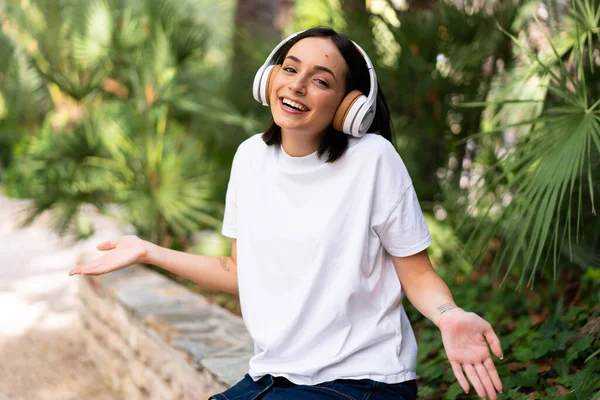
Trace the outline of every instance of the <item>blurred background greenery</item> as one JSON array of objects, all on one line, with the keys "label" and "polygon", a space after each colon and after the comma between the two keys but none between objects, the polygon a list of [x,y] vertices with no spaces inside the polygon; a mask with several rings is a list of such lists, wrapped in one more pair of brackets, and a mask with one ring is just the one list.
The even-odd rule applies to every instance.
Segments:
[{"label": "blurred background greenery", "polygon": [[[0,183],[5,195],[33,200],[29,222],[47,210],[53,210],[55,231],[87,237],[93,231],[82,210],[89,206],[114,215],[134,227],[139,235],[163,246],[205,254],[227,254],[230,243],[218,233],[232,157],[240,142],[265,128],[271,114],[252,99],[251,87],[254,73],[276,43],[292,32],[318,25],[328,25],[349,35],[370,54],[391,108],[397,147],[411,174],[435,241],[429,252],[436,269],[451,287],[459,305],[487,317],[500,335],[506,357],[498,365],[506,388],[501,398],[545,399],[550,398],[596,399],[600,398],[600,220],[596,213],[600,191],[600,0],[20,0],[0,0]],[[408,306],[420,343],[419,368],[420,398],[463,398],[445,358],[438,331]],[[202,291],[184,280],[185,284],[238,313],[234,297]]]}]

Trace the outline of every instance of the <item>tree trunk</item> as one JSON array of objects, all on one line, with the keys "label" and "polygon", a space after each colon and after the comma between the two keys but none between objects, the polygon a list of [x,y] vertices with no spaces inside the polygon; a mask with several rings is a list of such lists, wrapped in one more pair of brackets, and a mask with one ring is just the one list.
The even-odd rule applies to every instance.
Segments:
[{"label": "tree trunk", "polygon": [[409,6],[409,10],[417,11],[418,10],[429,10],[433,9],[435,5],[437,0],[409,0],[408,2]]},{"label": "tree trunk", "polygon": [[235,16],[235,30],[233,38],[233,51],[229,99],[240,112],[245,113],[256,107],[252,96],[252,87],[254,75],[267,56],[282,38],[282,31],[290,23],[295,0],[238,0]]},{"label": "tree trunk", "polygon": [[341,2],[342,10],[346,11],[346,12],[350,11],[351,12],[358,12],[367,13],[366,2],[365,0],[342,0]]},{"label": "tree trunk", "polygon": [[[254,39],[273,39],[279,36],[279,32],[275,25],[279,0],[238,0],[235,17],[236,34],[249,34],[253,35]],[[240,50],[237,45],[235,50]],[[235,45],[239,44],[236,41]]]},{"label": "tree trunk", "polygon": [[368,54],[374,56],[375,50],[373,43],[372,25],[370,21],[371,14],[366,5],[366,0],[341,0],[341,6],[346,24],[346,29],[344,33],[348,35],[351,39],[361,46]]}]

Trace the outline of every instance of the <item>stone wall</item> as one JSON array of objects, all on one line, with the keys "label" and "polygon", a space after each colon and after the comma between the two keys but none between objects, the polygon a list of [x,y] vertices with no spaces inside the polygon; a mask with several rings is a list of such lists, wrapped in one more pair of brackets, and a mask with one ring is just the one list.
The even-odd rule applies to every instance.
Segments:
[{"label": "stone wall", "polygon": [[84,338],[87,350],[111,386],[126,400],[145,399],[206,399],[211,395],[227,388],[242,378],[248,369],[248,361],[253,351],[252,342],[241,319],[156,272],[141,266],[133,266],[98,277],[80,276],[80,312]]}]

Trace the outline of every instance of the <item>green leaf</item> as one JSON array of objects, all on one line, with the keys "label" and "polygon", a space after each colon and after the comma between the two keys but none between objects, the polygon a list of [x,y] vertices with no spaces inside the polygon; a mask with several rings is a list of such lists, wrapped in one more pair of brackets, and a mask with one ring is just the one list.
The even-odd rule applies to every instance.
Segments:
[{"label": "green leaf", "polygon": [[587,363],[591,361],[593,359],[600,354],[600,349],[599,349],[586,358],[585,363]]},{"label": "green leaf", "polygon": [[591,348],[591,345],[594,340],[593,336],[588,336],[586,335],[573,343],[572,347],[576,348],[581,351],[588,350]]},{"label": "green leaf", "polygon": [[561,332],[557,333],[555,341],[555,345],[557,350],[564,350],[571,339],[576,335],[574,332],[570,331],[563,331],[565,332]]},{"label": "green leaf", "polygon": [[587,399],[591,398],[593,392],[600,388],[600,360],[595,360],[595,362],[587,365],[584,369],[573,376],[572,387],[575,391],[577,399]]},{"label": "green leaf", "polygon": [[518,361],[522,363],[526,363],[535,359],[535,354],[533,350],[531,348],[527,347],[519,347],[513,354],[514,358]]},{"label": "green leaf", "polygon": [[573,376],[571,375],[563,375],[556,379],[556,383],[557,382],[562,385],[569,388],[571,387],[573,380]]},{"label": "green leaf", "polygon": [[581,354],[587,351],[591,350],[591,344],[594,339],[590,336],[585,336],[572,343],[570,347],[566,350],[566,358],[568,362],[573,362],[579,358]]},{"label": "green leaf", "polygon": [[455,399],[459,394],[463,393],[463,390],[458,382],[454,382],[447,390],[444,398],[447,399]]},{"label": "green leaf", "polygon": [[564,358],[560,358],[553,362],[552,367],[560,377],[568,376],[569,375],[570,367],[571,364],[565,359]]},{"label": "green leaf", "polygon": [[522,338],[528,336],[531,330],[530,323],[530,319],[525,316],[520,318],[519,317],[518,326],[511,332],[511,336],[517,338]]},{"label": "green leaf", "polygon": [[556,345],[554,341],[549,339],[544,339],[533,342],[532,348],[533,356],[533,360],[539,359],[543,357],[556,351]]},{"label": "green leaf", "polygon": [[435,361],[425,365],[419,370],[419,374],[424,378],[428,380],[434,380],[438,379],[443,375],[444,371],[444,367],[439,361]]},{"label": "green leaf", "polygon": [[569,321],[574,319],[584,310],[580,307],[574,306],[575,307],[570,307],[567,313],[564,317],[565,320]]},{"label": "green leaf", "polygon": [[519,371],[516,375],[518,384],[523,387],[528,387],[533,388],[537,386],[538,376],[539,372],[539,368],[536,366],[530,366],[524,371]]}]

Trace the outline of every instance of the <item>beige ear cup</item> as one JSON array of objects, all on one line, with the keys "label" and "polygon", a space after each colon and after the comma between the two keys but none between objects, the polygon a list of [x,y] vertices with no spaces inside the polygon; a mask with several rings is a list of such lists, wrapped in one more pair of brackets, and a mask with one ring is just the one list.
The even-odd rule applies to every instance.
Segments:
[{"label": "beige ear cup", "polygon": [[266,92],[266,100],[268,105],[270,106],[271,87],[276,75],[282,67],[283,66],[279,64],[274,66],[273,66],[271,70],[267,79]]},{"label": "beige ear cup", "polygon": [[364,96],[363,93],[358,90],[353,90],[346,96],[338,108],[336,112],[332,123],[334,128],[338,131],[343,132],[344,121],[348,113],[352,106],[360,96]]}]

